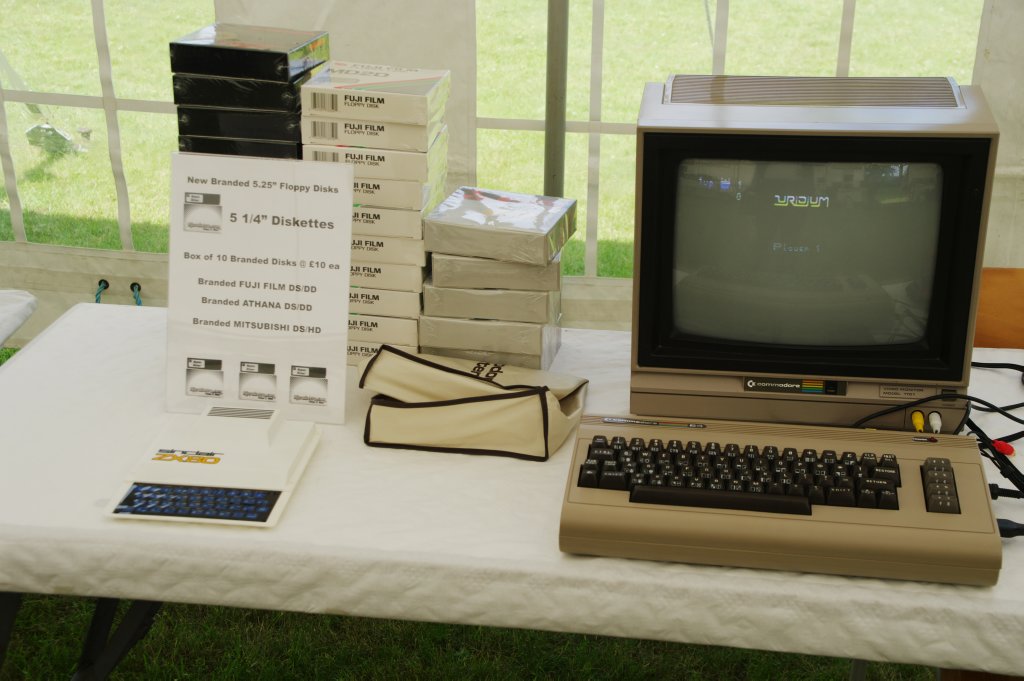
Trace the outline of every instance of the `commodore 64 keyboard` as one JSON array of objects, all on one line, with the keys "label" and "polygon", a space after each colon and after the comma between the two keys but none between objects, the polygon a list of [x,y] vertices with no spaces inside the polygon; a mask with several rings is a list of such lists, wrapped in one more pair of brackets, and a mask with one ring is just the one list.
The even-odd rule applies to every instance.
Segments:
[{"label": "commodore 64 keyboard", "polygon": [[560,549],[572,553],[980,585],[995,584],[1001,564],[1001,543],[976,442],[963,436],[726,421],[687,422],[682,420],[583,416],[577,437],[561,514]]}]

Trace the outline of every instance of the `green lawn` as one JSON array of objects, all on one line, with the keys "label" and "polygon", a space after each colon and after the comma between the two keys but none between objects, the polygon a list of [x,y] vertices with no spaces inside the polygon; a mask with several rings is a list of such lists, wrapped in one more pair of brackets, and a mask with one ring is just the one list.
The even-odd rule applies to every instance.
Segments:
[{"label": "green lawn", "polygon": [[[112,678],[157,680],[218,679],[443,679],[580,679],[613,681],[679,679],[695,680],[808,681],[848,678],[851,665],[848,660],[651,641],[492,628],[179,605],[164,606],[148,636],[125,658]],[[0,675],[0,680],[69,678],[80,652],[74,645],[87,627],[90,602],[82,598],[30,597],[22,608],[6,664]],[[901,665],[871,664],[866,677],[871,681],[932,681],[932,669]]]},{"label": "green lawn", "polygon": [[[124,661],[119,678],[176,679],[382,678],[837,679],[848,676],[848,662],[835,659],[602,637],[174,605],[166,607],[149,636]],[[98,110],[45,107],[42,115],[9,101],[5,110],[29,239],[41,242],[118,249],[115,197],[103,114]],[[708,72],[712,63],[705,4],[698,0],[606,3],[601,107],[605,121],[632,122],[644,81],[660,81],[673,72]],[[970,82],[982,0],[858,0],[850,75],[953,75],[960,82]],[[0,0],[0,53],[30,89],[98,96],[89,3],[62,0],[40,3]],[[815,2],[733,0],[727,66],[728,73],[818,75],[833,71],[842,0]],[[478,0],[478,116],[543,118],[545,4]],[[210,0],[148,1],[106,0],[117,95],[140,99],[171,99],[166,42],[213,20]],[[119,114],[136,249],[161,252],[167,250],[168,156],[176,147],[174,116],[123,112]],[[77,656],[76,644],[87,627],[88,603],[85,599],[37,596],[26,599],[0,679],[40,679],[69,676]],[[631,270],[633,139],[609,134],[601,139],[599,275],[627,276]],[[478,132],[478,184],[527,193],[542,191],[542,134],[487,130]],[[589,116],[590,3],[571,1],[568,117],[585,121]],[[571,134],[567,142],[566,195],[580,199],[580,234],[565,248],[564,271],[581,274],[586,204],[587,138]],[[82,151],[54,158],[29,145],[24,131],[44,121],[70,133]],[[868,679],[931,679],[928,668],[869,665]],[[13,239],[6,194],[0,186],[0,241]],[[0,70],[5,87],[20,87]]]}]

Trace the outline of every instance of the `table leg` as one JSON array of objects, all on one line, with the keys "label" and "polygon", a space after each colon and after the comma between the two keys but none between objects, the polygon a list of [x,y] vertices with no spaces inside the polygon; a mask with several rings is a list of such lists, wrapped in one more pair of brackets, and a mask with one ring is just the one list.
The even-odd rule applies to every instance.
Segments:
[{"label": "table leg", "polygon": [[7,649],[13,629],[15,618],[20,607],[22,599],[22,594],[10,592],[0,592],[0,669],[2,669]]},{"label": "table leg", "polygon": [[151,601],[133,601],[111,637],[110,635],[119,600],[108,598],[98,598],[92,620],[84,642],[76,673],[71,679],[81,681],[96,679],[105,679],[133,646],[146,635],[163,603]]}]

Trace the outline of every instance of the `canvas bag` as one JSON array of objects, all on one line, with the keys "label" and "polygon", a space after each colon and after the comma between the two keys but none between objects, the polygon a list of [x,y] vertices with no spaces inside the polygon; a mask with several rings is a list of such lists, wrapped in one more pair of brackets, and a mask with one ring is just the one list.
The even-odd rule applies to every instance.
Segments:
[{"label": "canvas bag", "polygon": [[573,376],[473,360],[408,353],[383,344],[378,352],[365,363],[361,371],[359,387],[380,393],[371,399],[364,430],[364,442],[369,446],[410,448],[476,454],[499,455],[545,461],[564,441],[578,424],[582,411],[587,380]]}]

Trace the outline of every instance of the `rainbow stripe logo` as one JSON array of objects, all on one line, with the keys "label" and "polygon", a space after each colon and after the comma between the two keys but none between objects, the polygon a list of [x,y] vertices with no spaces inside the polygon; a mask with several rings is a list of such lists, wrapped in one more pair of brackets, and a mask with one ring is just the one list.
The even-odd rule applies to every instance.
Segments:
[{"label": "rainbow stripe logo", "polygon": [[803,380],[801,383],[801,392],[808,393],[823,394],[825,391],[825,382],[822,380]]}]

